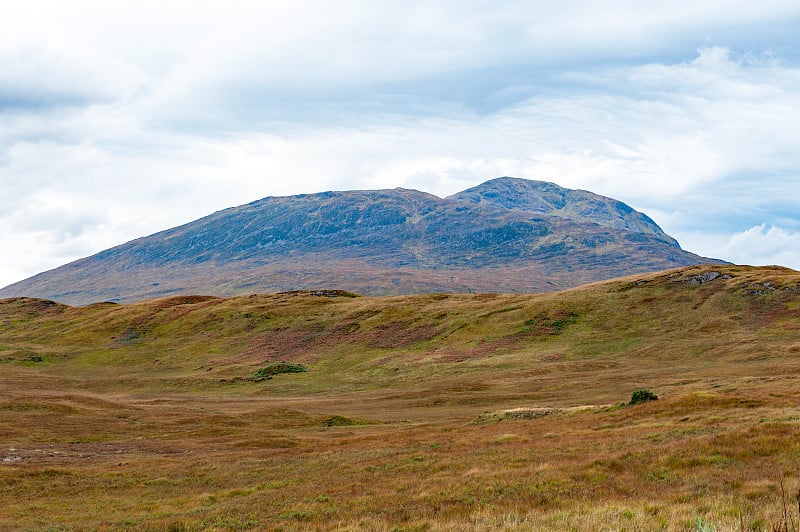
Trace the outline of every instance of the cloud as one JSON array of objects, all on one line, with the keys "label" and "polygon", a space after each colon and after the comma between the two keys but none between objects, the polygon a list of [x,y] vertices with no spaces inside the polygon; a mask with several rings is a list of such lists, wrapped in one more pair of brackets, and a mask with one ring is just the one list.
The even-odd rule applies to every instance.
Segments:
[{"label": "cloud", "polygon": [[756,265],[784,265],[800,271],[800,231],[790,231],[773,225],[768,228],[766,224],[762,224],[734,234],[721,250],[735,262]]},{"label": "cloud", "polygon": [[0,53],[0,111],[21,108],[33,109],[84,106],[100,102],[111,102],[125,97],[137,89],[144,77],[134,66],[112,61],[97,62],[96,58],[69,56],[60,51],[32,48]]},{"label": "cloud", "polygon": [[210,122],[258,116],[274,119],[275,107],[264,103],[265,94],[278,102],[281,114],[304,119],[303,112],[325,97],[352,105],[378,90],[385,97],[423,81],[440,102],[455,98],[480,99],[507,88],[505,79],[516,78],[523,83],[540,83],[542,69],[625,60],[638,62],[651,56],[689,52],[707,37],[715,38],[732,46],[751,47],[742,28],[758,28],[759,38],[783,48],[777,29],[800,18],[800,8],[795,1],[761,1],[756,8],[733,0],[702,2],[676,0],[661,8],[622,0],[606,2],[574,1],[559,5],[514,1],[497,5],[483,1],[403,2],[344,1],[340,2],[232,2],[144,1],[133,4],[92,1],[61,2],[29,0],[0,6],[0,59],[6,87],[17,87],[15,95],[38,94],[43,98],[102,101],[112,95],[140,98],[167,115],[153,118],[186,121],[203,106],[216,106]]},{"label": "cloud", "polygon": [[68,3],[32,1],[0,5],[0,255],[17,257],[0,262],[0,285],[109,246],[260,197],[337,189],[410,187],[447,195],[500,175],[545,179],[619,198],[651,215],[690,250],[731,260],[730,235],[764,224],[796,231],[800,201],[794,192],[800,179],[800,75],[796,37],[800,5],[793,1],[765,1],[754,7],[730,0],[699,2],[677,0],[664,9],[628,1],[547,3],[462,1],[428,2],[242,2],[138,2],[133,4],[81,1]]},{"label": "cloud", "polygon": [[[90,237],[96,229],[87,225],[80,237],[109,245],[196,218],[211,211],[265,196],[348,188],[378,188],[404,186],[447,195],[492,177],[510,175],[551,180],[617,197],[650,214],[681,241],[693,242],[692,231],[699,227],[724,239],[744,223],[772,222],[770,209],[783,205],[779,212],[792,219],[798,202],[785,194],[798,182],[792,170],[800,167],[800,141],[794,125],[800,120],[800,94],[794,69],[774,64],[761,65],[731,59],[729,50],[700,50],[696,58],[671,65],[653,64],[604,70],[566,88],[537,92],[522,102],[489,114],[451,117],[369,116],[359,127],[321,124],[272,124],[268,131],[247,130],[216,136],[157,128],[137,111],[137,106],[102,105],[48,115],[47,119],[16,118],[6,132],[3,180],[15,193],[0,203],[2,211],[35,203],[43,196],[59,199],[40,207],[47,220],[59,220],[46,209],[85,209],[117,228],[118,241]],[[720,247],[706,242],[700,252]],[[52,234],[64,233],[56,223]]]}]

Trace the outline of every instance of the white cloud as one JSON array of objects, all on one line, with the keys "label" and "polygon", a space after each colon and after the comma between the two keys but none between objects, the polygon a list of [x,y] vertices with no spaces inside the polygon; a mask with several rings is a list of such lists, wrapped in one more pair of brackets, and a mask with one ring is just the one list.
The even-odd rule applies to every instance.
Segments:
[{"label": "white cloud", "polygon": [[[91,212],[96,219],[110,220],[104,227],[86,226],[80,238],[97,243],[93,250],[196,218],[211,211],[265,196],[319,191],[327,189],[409,187],[447,195],[492,177],[510,175],[551,180],[623,199],[646,212],[664,212],[670,215],[656,220],[683,242],[690,227],[706,224],[718,234],[712,218],[732,209],[754,210],[779,200],[798,181],[795,174],[778,174],[779,170],[800,168],[800,141],[794,127],[800,118],[798,89],[792,86],[796,72],[779,66],[730,68],[727,52],[714,51],[715,61],[704,64],[699,75],[692,61],[673,65],[647,65],[609,73],[595,83],[616,84],[615,77],[637,80],[644,70],[648,78],[630,95],[608,90],[600,94],[577,87],[564,94],[554,92],[533,97],[518,105],[489,115],[452,118],[379,117],[357,128],[318,125],[292,126],[269,133],[250,131],[215,137],[156,129],[136,113],[136,106],[98,106],[50,116],[48,122],[16,121],[20,136],[44,136],[51,132],[66,140],[18,141],[5,150],[3,181],[17,192],[1,204],[6,210],[35,203],[53,225],[50,233],[43,233],[40,226],[31,234],[31,244],[49,250],[55,235],[65,233],[56,215],[66,208]],[[718,99],[697,89],[697,76],[722,85],[734,82],[743,89]],[[656,71],[674,85],[668,93],[650,91]],[[757,177],[736,177],[757,168],[775,186],[771,194]],[[692,250],[707,254],[720,247],[705,241],[706,247]],[[64,261],[58,249],[51,255],[51,267]],[[774,98],[762,99],[761,92],[770,91]],[[41,197],[58,198],[41,205]],[[674,78],[685,79],[683,88]]]},{"label": "white cloud", "polygon": [[779,227],[762,224],[732,235],[727,243],[721,248],[720,252],[735,262],[756,265],[784,265],[800,271],[800,231],[790,231]]},{"label": "white cloud", "polygon": [[735,44],[741,27],[765,24],[769,31],[800,15],[800,7],[793,1],[764,1],[756,7],[735,0],[707,1],[674,0],[663,7],[621,0],[608,2],[574,1],[557,6],[544,2],[441,2],[309,1],[301,3],[278,0],[259,2],[140,1],[135,3],[90,1],[65,2],[32,0],[5,3],[0,8],[0,61],[5,58],[5,81],[16,81],[20,89],[50,91],[132,94],[141,90],[157,101],[183,108],[188,102],[221,103],[231,91],[268,90],[289,94],[298,90],[329,90],[339,87],[367,87],[512,65],[549,65],[609,58],[643,58],[676,42],[716,37]]},{"label": "white cloud", "polygon": [[[646,212],[693,251],[709,255],[729,252],[725,245],[734,232],[764,223],[791,231],[800,211],[800,129],[800,74],[791,47],[797,33],[780,28],[796,28],[800,7],[795,1],[765,1],[754,7],[732,0],[703,2],[676,0],[663,9],[630,1],[545,3],[436,2],[210,2],[49,2],[31,0],[0,5],[0,257],[0,285],[126,240],[194,219],[212,211],[261,197],[336,189],[410,187],[445,196],[501,174],[543,179],[616,197]],[[746,36],[758,35],[755,48]]]}]

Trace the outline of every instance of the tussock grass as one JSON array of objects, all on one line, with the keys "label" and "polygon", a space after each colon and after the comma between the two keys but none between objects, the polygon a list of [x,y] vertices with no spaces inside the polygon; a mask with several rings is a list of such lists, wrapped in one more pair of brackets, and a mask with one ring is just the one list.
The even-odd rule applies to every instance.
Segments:
[{"label": "tussock grass", "polygon": [[[331,291],[319,296],[308,292],[230,298],[183,297],[124,305],[103,304],[77,308],[20,298],[0,302],[0,529],[207,530],[763,530],[786,523],[784,501],[797,519],[795,495],[800,484],[800,361],[800,274],[784,269],[715,266],[634,277],[550,295],[429,295],[369,299]],[[258,382],[250,379],[258,369],[284,364],[309,370]],[[623,407],[637,387],[652,390],[660,400]]]}]

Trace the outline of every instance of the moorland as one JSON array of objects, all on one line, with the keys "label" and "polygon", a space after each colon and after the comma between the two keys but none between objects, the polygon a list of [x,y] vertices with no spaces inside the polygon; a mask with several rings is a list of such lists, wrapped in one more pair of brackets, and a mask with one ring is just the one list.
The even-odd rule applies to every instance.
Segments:
[{"label": "moorland", "polygon": [[[544,295],[434,294],[376,297],[324,290],[230,297],[182,296],[127,304],[99,303],[76,308],[43,299],[11,298],[0,303],[0,530],[790,530],[797,527],[800,474],[800,273],[788,269],[713,265],[628,277]],[[651,391],[658,400],[629,404],[636,389]]]}]

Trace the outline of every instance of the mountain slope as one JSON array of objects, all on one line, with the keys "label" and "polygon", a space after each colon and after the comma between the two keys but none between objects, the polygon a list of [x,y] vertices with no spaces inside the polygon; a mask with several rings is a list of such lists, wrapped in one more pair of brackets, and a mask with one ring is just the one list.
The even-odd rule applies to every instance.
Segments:
[{"label": "mountain slope", "polygon": [[713,261],[684,251],[650,219],[620,202],[582,191],[572,191],[547,183],[502,177],[446,199],[413,190],[350,191],[268,198],[212,214],[194,222],[127,243],[1,289],[0,297],[21,296],[42,297],[72,304],[86,304],[102,300],[131,301],[168,294],[201,293],[224,296],[242,293],[283,291],[297,289],[335,288],[377,295],[438,291],[457,292],[530,292],[555,290],[613,277]]}]

